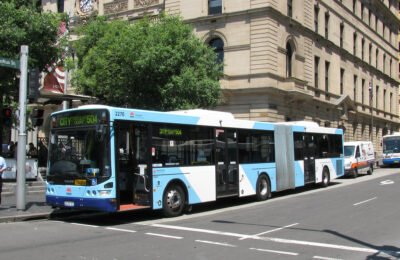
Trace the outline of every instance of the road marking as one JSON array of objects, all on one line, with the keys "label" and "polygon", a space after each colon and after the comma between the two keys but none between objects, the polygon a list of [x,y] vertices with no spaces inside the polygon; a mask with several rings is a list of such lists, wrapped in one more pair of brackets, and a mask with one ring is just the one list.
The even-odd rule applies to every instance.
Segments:
[{"label": "road marking", "polygon": [[250,250],[254,250],[264,252],[274,253],[281,254],[296,256],[297,256],[300,254],[292,252],[280,251],[265,249],[254,248],[250,248]]},{"label": "road marking", "polygon": [[237,246],[233,245],[227,243],[223,243],[211,241],[201,240],[195,240],[196,242],[210,244],[222,246],[232,247],[236,247]]},{"label": "road marking", "polygon": [[133,233],[138,232],[134,230],[124,229],[109,227],[105,228],[108,230],[118,231],[127,232]]},{"label": "road marking", "polygon": [[146,233],[147,235],[154,236],[162,237],[166,238],[179,239],[183,239],[183,237],[173,236],[161,234],[155,233]]},{"label": "road marking", "polygon": [[[282,227],[271,230],[256,234],[253,236],[260,236],[265,234],[270,233],[284,229],[290,227],[294,226],[299,224],[300,223],[296,223],[288,225]],[[238,240],[243,240],[247,238],[245,237],[241,238]]]},{"label": "road marking", "polygon": [[381,181],[380,184],[383,185],[394,184],[394,181],[390,180],[384,180],[386,181]]},{"label": "road marking", "polygon": [[368,202],[376,199],[378,197],[376,197],[363,201],[353,204],[355,206]]},{"label": "road marking", "polygon": [[161,224],[153,224],[150,226],[156,227],[177,230],[196,232],[212,234],[226,236],[242,238],[248,238],[257,240],[270,241],[278,243],[292,244],[310,246],[317,247],[330,248],[344,250],[360,252],[372,253],[376,253],[380,251],[374,249],[368,248],[356,247],[340,245],[324,243],[305,241],[294,240],[277,238],[269,237],[262,237],[253,235],[249,235],[236,233],[211,230],[176,226]]},{"label": "road marking", "polygon": [[97,228],[100,226],[87,224],[77,223],[71,223],[70,224],[79,226],[92,227]]},{"label": "road marking", "polygon": [[342,260],[337,258],[332,258],[320,256],[313,256],[313,259],[326,260]]}]

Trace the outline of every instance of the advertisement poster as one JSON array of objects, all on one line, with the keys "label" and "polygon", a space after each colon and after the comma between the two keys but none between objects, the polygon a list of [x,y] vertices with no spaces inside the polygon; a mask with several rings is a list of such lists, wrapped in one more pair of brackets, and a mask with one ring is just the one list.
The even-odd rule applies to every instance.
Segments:
[{"label": "advertisement poster", "polygon": [[[5,172],[3,173],[2,178],[5,179],[16,179],[17,166],[17,162],[16,159],[9,159],[5,158],[6,162],[7,168]],[[26,179],[36,179],[38,170],[38,163],[37,159],[26,159],[26,169],[25,167],[26,175]]]}]

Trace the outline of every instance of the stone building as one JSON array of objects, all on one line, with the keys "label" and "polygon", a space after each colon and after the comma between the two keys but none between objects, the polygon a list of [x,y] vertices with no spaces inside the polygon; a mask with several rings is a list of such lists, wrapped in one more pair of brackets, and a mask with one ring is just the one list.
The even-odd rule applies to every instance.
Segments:
[{"label": "stone building", "polygon": [[236,118],[266,121],[294,121],[305,120],[317,122],[322,126],[339,127],[345,130],[345,140],[373,140],[379,157],[382,136],[399,130],[398,83],[398,32],[400,24],[398,17],[398,0],[115,0],[73,0],[59,1],[41,0],[45,10],[67,12],[72,17],[84,17],[91,14],[107,15],[114,19],[125,19],[133,22],[145,15],[156,15],[164,10],[168,13],[180,15],[185,21],[193,26],[196,34],[203,39],[204,43],[214,46],[224,64],[224,78],[220,80],[226,102],[215,109],[234,113]]}]

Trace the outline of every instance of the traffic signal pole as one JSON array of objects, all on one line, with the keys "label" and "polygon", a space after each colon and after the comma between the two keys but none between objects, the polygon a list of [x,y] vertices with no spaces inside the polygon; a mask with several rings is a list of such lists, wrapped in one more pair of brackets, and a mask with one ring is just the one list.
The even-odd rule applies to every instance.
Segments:
[{"label": "traffic signal pole", "polygon": [[26,110],[27,88],[27,76],[28,50],[28,46],[22,44],[21,48],[20,61],[20,74],[19,97],[19,132],[18,136],[17,157],[17,179],[16,206],[18,211],[25,210],[26,204],[26,194],[25,190],[26,176],[26,171],[25,167],[26,163],[26,143],[27,139],[26,132]]}]

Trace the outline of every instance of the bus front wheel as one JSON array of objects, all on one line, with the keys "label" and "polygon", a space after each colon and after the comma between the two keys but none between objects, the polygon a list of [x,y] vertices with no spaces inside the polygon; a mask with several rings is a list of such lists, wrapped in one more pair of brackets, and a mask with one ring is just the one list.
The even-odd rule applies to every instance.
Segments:
[{"label": "bus front wheel", "polygon": [[266,200],[270,197],[271,193],[270,183],[269,180],[265,174],[261,174],[258,178],[256,186],[256,197],[258,201],[261,201]]},{"label": "bus front wheel", "polygon": [[327,187],[329,185],[330,181],[330,176],[329,171],[326,167],[323,169],[322,176],[322,184],[321,182],[322,187]]},{"label": "bus front wheel", "polygon": [[175,217],[181,215],[185,206],[185,194],[180,186],[176,184],[171,184],[167,189],[164,194],[163,199],[163,212],[164,216],[169,217]]}]

